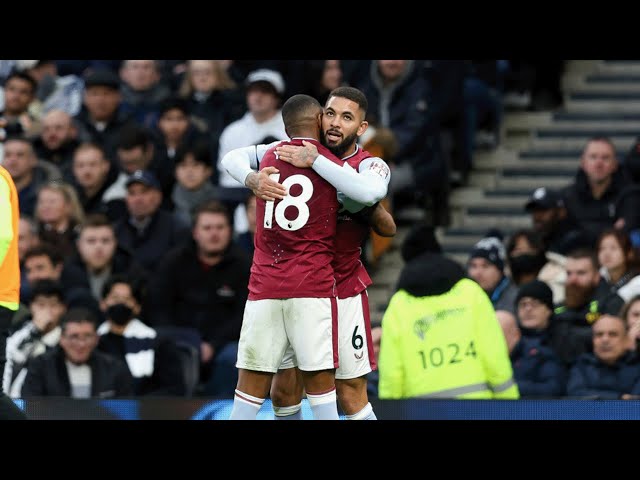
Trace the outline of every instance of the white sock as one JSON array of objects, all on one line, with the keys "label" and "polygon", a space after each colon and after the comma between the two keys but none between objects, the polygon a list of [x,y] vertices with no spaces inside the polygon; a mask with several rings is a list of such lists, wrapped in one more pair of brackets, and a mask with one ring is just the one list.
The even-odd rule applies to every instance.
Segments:
[{"label": "white sock", "polygon": [[302,420],[301,407],[301,403],[291,406],[282,407],[272,406],[274,411],[275,420]]},{"label": "white sock", "polygon": [[260,409],[265,400],[247,394],[236,389],[235,391],[233,407],[229,420],[255,420]]},{"label": "white sock", "polygon": [[336,390],[334,386],[329,392],[318,394],[311,394],[307,393],[307,398],[310,404],[313,414],[315,420],[339,420],[339,417],[337,409],[337,401]]},{"label": "white sock", "polygon": [[368,404],[358,412],[352,415],[345,415],[346,420],[377,420],[377,418],[370,403],[366,403]]}]

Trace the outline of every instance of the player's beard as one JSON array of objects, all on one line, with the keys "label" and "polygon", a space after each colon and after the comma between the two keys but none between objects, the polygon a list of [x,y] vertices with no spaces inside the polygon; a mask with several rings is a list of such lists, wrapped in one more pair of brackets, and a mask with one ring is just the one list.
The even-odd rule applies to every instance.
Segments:
[{"label": "player's beard", "polygon": [[595,287],[585,287],[577,285],[571,284],[567,284],[565,288],[565,306],[572,309],[578,309],[582,307],[590,300],[595,289]]},{"label": "player's beard", "polygon": [[354,143],[357,141],[357,134],[354,132],[353,134],[346,137],[340,142],[336,144],[332,145],[328,144],[325,133],[322,137],[322,144],[326,147],[338,158],[342,158],[349,149],[353,148]]}]

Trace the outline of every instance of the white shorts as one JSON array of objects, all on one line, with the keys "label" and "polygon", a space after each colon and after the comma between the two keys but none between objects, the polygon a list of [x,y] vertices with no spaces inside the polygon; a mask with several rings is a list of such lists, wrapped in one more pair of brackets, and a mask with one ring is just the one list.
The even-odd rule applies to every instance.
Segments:
[{"label": "white shorts", "polygon": [[295,352],[298,367],[304,371],[316,371],[336,368],[338,364],[338,356],[337,303],[335,298],[293,298],[281,299],[246,300],[245,308],[238,349],[238,356],[236,367],[256,371],[276,373],[283,359],[283,355],[289,347]]},{"label": "white shorts", "polygon": [[[340,362],[335,374],[336,379],[351,379],[360,377],[369,373],[377,368],[373,349],[367,292],[365,291],[352,297],[337,300],[338,308],[338,353]],[[292,348],[288,348],[279,369],[287,369],[297,366],[297,360]]]}]

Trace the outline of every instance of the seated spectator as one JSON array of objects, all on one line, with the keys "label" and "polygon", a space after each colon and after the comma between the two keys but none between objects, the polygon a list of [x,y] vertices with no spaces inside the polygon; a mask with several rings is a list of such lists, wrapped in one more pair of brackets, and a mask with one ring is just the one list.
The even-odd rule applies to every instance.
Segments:
[{"label": "seated spectator", "polygon": [[567,396],[591,399],[628,399],[640,395],[640,357],[628,350],[626,323],[619,317],[610,315],[603,315],[593,325],[593,353],[586,353],[580,356],[575,366],[571,369],[567,386]]},{"label": "seated spectator", "polygon": [[119,357],[126,363],[133,377],[135,395],[185,395],[185,383],[182,373],[180,357],[173,340],[160,337],[155,330],[139,320],[142,302],[142,292],[139,283],[124,275],[114,275],[105,284],[103,290],[103,298],[100,304],[107,320],[99,326],[97,332],[100,337],[97,350]]},{"label": "seated spectator", "polygon": [[518,290],[516,285],[504,274],[505,258],[505,249],[500,237],[489,233],[485,238],[476,243],[470,255],[467,267],[468,276],[479,284],[489,297],[496,312],[503,309],[515,315],[515,299]]},{"label": "seated spectator", "polygon": [[514,375],[522,398],[543,397],[558,397],[564,394],[566,382],[566,369],[553,349],[557,334],[553,318],[552,290],[544,283],[538,280],[534,280],[521,286],[516,301],[516,305],[520,329],[516,323],[516,319],[512,318],[513,324],[502,324],[505,331],[513,330],[517,339],[510,350],[510,355],[514,371]]},{"label": "seated spectator", "polygon": [[619,301],[616,297],[620,297],[624,301],[628,301],[633,297],[640,294],[640,270],[634,249],[628,234],[624,230],[606,229],[600,236],[597,246],[601,280],[598,286],[597,296],[602,299],[613,299],[610,301]]},{"label": "seated spectator", "polygon": [[624,320],[627,326],[628,335],[628,348],[636,352],[640,351],[640,295],[637,295],[630,299],[623,307],[620,313],[620,317]]},{"label": "seated spectator", "polygon": [[600,281],[600,275],[598,269],[598,263],[594,251],[589,249],[577,249],[567,255],[566,265],[567,279],[565,287],[565,301],[556,307],[554,311],[559,322],[567,323],[569,329],[567,335],[576,346],[582,345],[582,348],[574,349],[569,356],[562,358],[566,363],[572,363],[576,360],[576,356],[591,349],[591,325],[603,314],[617,315],[624,303],[620,297],[607,297],[603,299],[597,297],[597,287]]},{"label": "seated spectator", "polygon": [[66,311],[62,288],[58,283],[51,280],[40,280],[33,285],[32,298],[29,305],[30,316],[24,325],[8,337],[6,351],[7,362],[3,382],[3,390],[13,398],[20,398],[22,385],[27,372],[25,366],[29,360],[42,354],[58,345],[61,331],[59,324],[61,318]]},{"label": "seated spectator", "polygon": [[196,206],[216,197],[216,189],[210,181],[213,170],[210,161],[211,154],[206,143],[200,142],[175,156],[175,174],[176,180],[171,197],[174,205],[174,214],[183,224],[191,226],[193,212]]},{"label": "seated spectator", "polygon": [[31,76],[24,72],[15,69],[7,78],[4,84],[4,109],[0,113],[0,117],[5,119],[8,122],[5,128],[8,134],[12,134],[23,135],[29,139],[35,138],[40,132],[41,126],[35,117],[29,113],[29,106],[36,96],[37,83]]},{"label": "seated spectator", "polygon": [[30,287],[26,275],[24,267],[24,260],[26,252],[39,244],[39,238],[37,234],[37,224],[32,218],[26,215],[21,215],[18,224],[18,248],[20,264],[20,278],[21,282],[20,291],[20,299],[28,298],[30,294]]},{"label": "seated spectator", "polygon": [[75,252],[76,226],[84,220],[84,214],[76,193],[72,186],[63,182],[49,182],[41,187],[38,193],[35,214],[35,218],[38,223],[40,241],[54,245],[64,256],[70,255]]},{"label": "seated spectator", "polygon": [[608,137],[594,137],[588,140],[581,157],[580,167],[576,175],[574,183],[565,188],[562,193],[569,218],[576,223],[585,231],[593,247],[604,229],[613,227],[616,220],[616,207],[620,194],[629,182],[619,167],[614,145]]},{"label": "seated spectator", "polygon": [[4,142],[3,165],[11,175],[18,191],[20,214],[34,216],[38,190],[47,182],[60,179],[61,175],[60,171],[54,166],[45,161],[39,162],[30,142],[23,137],[8,137]]},{"label": "seated spectator", "polygon": [[158,119],[160,103],[171,95],[169,88],[161,82],[161,73],[157,60],[124,60],[120,68],[120,77],[122,81],[121,91],[123,100],[121,108],[125,113],[131,114],[137,123],[148,128],[155,127]]},{"label": "seated spectator", "polygon": [[193,240],[172,250],[161,262],[149,285],[149,317],[154,327],[174,326],[195,328],[201,335],[201,380],[206,383],[204,393],[208,395],[233,395],[236,386],[237,372],[235,364],[245,302],[247,298],[250,261],[246,253],[233,244],[229,212],[220,202],[214,201],[198,206],[194,215]]},{"label": "seated spectator", "polygon": [[547,262],[543,243],[541,238],[534,230],[526,229],[522,229],[515,232],[510,236],[506,249],[507,256],[511,277],[514,283],[518,286],[536,279],[540,271]]},{"label": "seated spectator", "polygon": [[172,214],[160,209],[162,201],[162,194],[160,184],[154,174],[149,171],[136,171],[127,181],[126,185],[127,191],[126,202],[128,215],[115,223],[115,230],[117,239],[120,246],[132,252],[134,259],[142,265],[147,271],[152,272],[157,268],[159,262],[168,250],[186,241],[189,235],[188,227],[175,218]]},{"label": "seated spectator", "polygon": [[103,288],[109,278],[114,274],[127,273],[141,280],[146,279],[146,273],[139,263],[135,261],[131,253],[117,244],[114,228],[104,215],[94,214],[88,216],[83,223],[78,226],[77,253],[67,258],[61,276],[61,281],[68,288],[78,287],[90,290],[97,303],[103,299]]},{"label": "seated spectator", "polygon": [[[48,279],[59,282],[63,266],[63,256],[57,248],[48,244],[39,243],[39,244],[28,249],[24,254],[22,261],[23,268],[22,272],[29,288],[24,291],[28,295],[36,281]],[[31,299],[29,295],[20,298],[22,303],[29,303]]]},{"label": "seated spectator", "polygon": [[72,176],[70,180],[76,190],[85,214],[100,213],[107,215],[110,220],[114,221],[123,216],[126,211],[124,199],[120,198],[106,199],[106,193],[114,180],[110,174],[111,164],[104,151],[99,145],[92,143],[82,143],[74,152],[72,163]]},{"label": "seated spectator", "polygon": [[42,124],[43,128],[39,137],[35,139],[33,143],[35,151],[39,159],[46,160],[57,166],[63,174],[70,171],[73,154],[79,143],[77,139],[77,128],[74,124],[71,116],[67,113],[60,110],[52,110],[44,115],[42,119]]},{"label": "seated spectator", "polygon": [[118,358],[95,350],[99,339],[96,330],[96,319],[90,310],[75,307],[65,314],[61,322],[61,335],[59,345],[48,352],[30,361],[27,366],[28,370],[22,389],[22,397],[27,398],[33,396],[51,396],[77,398],[97,398],[128,397],[133,395],[133,380],[125,363]]}]

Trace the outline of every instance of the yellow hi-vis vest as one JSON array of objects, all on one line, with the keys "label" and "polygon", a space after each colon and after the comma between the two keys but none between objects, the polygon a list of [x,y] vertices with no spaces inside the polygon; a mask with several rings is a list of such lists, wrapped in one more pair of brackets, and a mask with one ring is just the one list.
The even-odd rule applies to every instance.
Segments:
[{"label": "yellow hi-vis vest", "polygon": [[401,289],[393,295],[382,321],[382,332],[379,359],[379,398],[384,399],[418,398],[503,399],[519,399],[519,391],[514,381],[511,363],[505,338],[489,298],[477,283],[465,278],[457,282],[450,291],[438,296],[415,297]]}]

